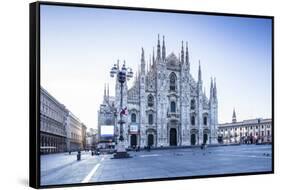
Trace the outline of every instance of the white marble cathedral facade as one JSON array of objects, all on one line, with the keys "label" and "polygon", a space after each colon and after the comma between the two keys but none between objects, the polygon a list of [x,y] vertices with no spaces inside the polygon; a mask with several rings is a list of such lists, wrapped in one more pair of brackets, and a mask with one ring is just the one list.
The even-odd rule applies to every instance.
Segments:
[{"label": "white marble cathedral facade", "polygon": [[[128,111],[127,116],[122,117],[126,122],[124,126],[124,139],[126,147],[138,146],[143,147],[150,145],[154,147],[177,146],[199,145],[203,143],[209,144],[213,144],[217,143],[218,109],[218,105],[216,81],[211,79],[210,92],[209,98],[202,89],[203,84],[200,64],[199,60],[198,78],[196,82],[190,72],[189,52],[187,42],[185,49],[182,41],[181,51],[178,57],[173,53],[166,55],[165,39],[163,35],[162,48],[160,43],[159,34],[158,36],[156,57],[153,49],[153,55],[148,64],[145,59],[145,53],[142,48],[141,57],[140,70],[136,76],[133,86],[129,89],[126,82],[124,83],[123,98],[123,108],[127,107]],[[120,118],[119,114],[115,114],[115,119],[110,119],[106,117],[112,109],[114,107],[120,110],[120,85],[116,78],[115,97],[109,97],[109,93],[105,91],[104,100],[99,111],[99,126],[106,123],[103,118],[107,118],[107,124],[113,124],[117,127],[115,132],[118,137],[119,131],[118,121]]]}]

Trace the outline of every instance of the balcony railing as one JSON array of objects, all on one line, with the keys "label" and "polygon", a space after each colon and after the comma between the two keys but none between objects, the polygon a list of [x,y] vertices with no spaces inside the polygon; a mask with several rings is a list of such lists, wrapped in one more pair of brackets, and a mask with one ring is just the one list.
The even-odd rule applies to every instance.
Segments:
[{"label": "balcony railing", "polygon": [[180,113],[176,112],[168,112],[167,115],[167,117],[174,118],[179,118],[180,117]]}]

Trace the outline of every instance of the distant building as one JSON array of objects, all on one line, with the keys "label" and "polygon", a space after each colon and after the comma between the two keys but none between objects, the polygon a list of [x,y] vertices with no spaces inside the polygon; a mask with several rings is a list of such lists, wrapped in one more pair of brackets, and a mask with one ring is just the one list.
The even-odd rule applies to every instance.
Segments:
[{"label": "distant building", "polygon": [[92,150],[96,148],[98,143],[98,130],[97,130],[90,128],[90,129],[86,134],[86,149],[91,150]]},{"label": "distant building", "polygon": [[219,134],[218,141],[221,143],[227,144],[232,143],[241,143],[245,144],[260,143],[271,143],[272,141],[272,119],[263,119],[261,118],[245,120],[238,122],[237,123],[236,117],[236,113],[233,109],[232,123],[227,123],[219,124],[218,131],[218,136]]},{"label": "distant building", "polygon": [[85,124],[83,123],[81,124],[82,128],[82,132],[81,130],[82,136],[82,149],[85,149],[86,147],[86,138],[87,128]]},{"label": "distant building", "polygon": [[[114,103],[114,97],[110,97],[109,94],[109,90],[108,88],[106,92],[106,88],[105,86],[104,93],[104,97],[103,102],[100,106],[99,110],[98,111],[98,131],[97,140],[99,143],[99,147],[103,147],[104,148],[110,146],[112,146],[116,140],[114,134],[115,134],[116,136],[117,132],[115,133],[111,136],[104,137],[102,133],[102,130],[105,128],[113,126],[113,130],[117,123],[116,121],[117,121],[116,109]],[[114,129],[117,130],[117,128]]]},{"label": "distant building", "polygon": [[78,118],[72,113],[69,110],[67,117],[67,122],[66,120],[67,126],[67,151],[77,151],[82,149],[82,124]]},{"label": "distant building", "polygon": [[64,105],[60,103],[51,95],[43,88],[41,86],[40,93],[40,147],[41,153],[53,153],[66,151],[66,139],[67,137],[66,132],[66,125],[65,120],[66,122],[67,111]]}]

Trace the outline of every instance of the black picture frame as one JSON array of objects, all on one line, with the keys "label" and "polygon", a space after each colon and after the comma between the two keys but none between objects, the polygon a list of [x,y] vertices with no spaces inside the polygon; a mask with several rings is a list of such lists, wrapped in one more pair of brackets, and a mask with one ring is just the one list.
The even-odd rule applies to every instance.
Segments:
[{"label": "black picture frame", "polygon": [[[133,7],[102,5],[98,5],[74,3],[49,2],[41,1],[39,2],[30,3],[29,8],[29,36],[30,42],[29,57],[30,61],[29,70],[29,120],[30,123],[29,128],[29,185],[34,188],[46,188],[63,187],[84,186],[93,185],[114,184],[157,181],[176,180],[188,179],[221,177],[234,176],[256,175],[263,174],[274,174],[274,99],[274,16],[240,14],[224,13],[181,10],[159,9],[155,8]],[[272,77],[271,81],[272,87],[272,138],[272,171],[260,172],[237,173],[233,174],[203,175],[197,176],[177,177],[165,178],[119,181],[102,182],[78,183],[58,185],[46,185],[42,186],[40,183],[40,5],[48,5],[61,6],[76,7],[99,8],[109,9],[141,11],[172,13],[183,13],[199,15],[205,15],[228,16],[234,17],[257,18],[263,18],[270,19],[272,23]]]}]

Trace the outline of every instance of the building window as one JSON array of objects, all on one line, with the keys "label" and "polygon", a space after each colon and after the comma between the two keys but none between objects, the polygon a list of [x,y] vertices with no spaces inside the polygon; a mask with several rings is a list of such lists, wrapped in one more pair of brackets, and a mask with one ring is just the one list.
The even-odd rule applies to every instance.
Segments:
[{"label": "building window", "polygon": [[176,82],[177,78],[176,80],[176,75],[173,73],[171,73],[170,76],[170,91],[176,91]]},{"label": "building window", "polygon": [[176,104],[173,100],[170,105],[170,111],[172,112],[176,112]]},{"label": "building window", "polygon": [[195,105],[195,101],[196,100],[192,99],[190,105],[191,103],[191,110],[195,110],[196,106]]},{"label": "building window", "polygon": [[148,116],[148,122],[151,126],[153,123],[153,116],[154,115],[150,114]]},{"label": "building window", "polygon": [[203,124],[206,125],[207,125],[207,116],[204,116],[203,120]]},{"label": "building window", "polygon": [[136,115],[137,114],[133,113],[131,115],[131,121],[132,123],[136,123]]},{"label": "building window", "polygon": [[148,100],[148,107],[153,107],[154,103],[154,99],[152,95],[149,95],[148,98],[147,102]]},{"label": "building window", "polygon": [[195,116],[193,116],[195,115],[191,116],[191,125],[195,125]]}]

